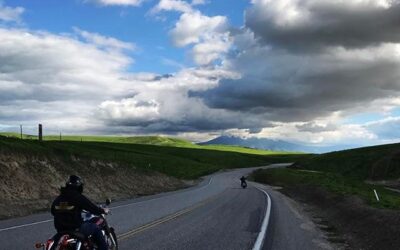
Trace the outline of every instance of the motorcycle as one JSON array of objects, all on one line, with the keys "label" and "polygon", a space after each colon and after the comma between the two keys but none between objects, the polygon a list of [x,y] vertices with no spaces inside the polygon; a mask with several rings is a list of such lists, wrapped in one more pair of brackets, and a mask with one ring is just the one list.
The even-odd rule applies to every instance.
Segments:
[{"label": "motorcycle", "polygon": [[244,190],[247,186],[247,183],[245,181],[241,183],[241,186]]},{"label": "motorcycle", "polygon": [[[58,233],[54,236],[46,241],[46,243],[36,243],[35,246],[37,249],[48,250],[94,250],[98,249],[97,246],[91,236],[86,237],[85,235],[78,231],[72,231],[66,232]],[[109,227],[104,214],[99,216],[95,215],[83,210],[82,215],[83,220],[93,222],[100,226],[102,233],[105,238],[107,243],[108,249],[113,250],[118,250],[118,244],[116,235],[113,227]],[[111,202],[108,198],[106,201],[106,207],[110,205]]]}]

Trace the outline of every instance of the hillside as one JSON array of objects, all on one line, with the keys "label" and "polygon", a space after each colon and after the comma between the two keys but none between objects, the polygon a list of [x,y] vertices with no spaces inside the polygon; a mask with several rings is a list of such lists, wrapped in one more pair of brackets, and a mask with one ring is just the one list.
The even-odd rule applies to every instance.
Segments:
[{"label": "hillside", "polygon": [[391,144],[368,147],[354,149],[328,153],[319,155],[314,155],[306,159],[301,160],[297,163],[299,167],[311,170],[324,171],[340,174],[344,176],[351,177],[356,179],[365,180],[369,179],[373,180],[390,179],[395,179],[400,178],[400,143],[395,144]]},{"label": "hillside", "polygon": [[[140,144],[177,147],[192,148],[205,149],[243,153],[264,155],[277,154],[293,154],[293,152],[277,151],[268,150],[244,147],[235,145],[203,145],[195,144],[187,140],[176,138],[160,136],[136,136],[132,137],[118,136],[97,136],[75,135],[69,135],[63,136],[61,138],[62,141],[90,142],[102,142],[119,143]],[[48,135],[43,137],[43,141],[60,141],[60,136],[58,135]],[[2,132],[0,136],[15,138],[20,138],[20,134],[16,133]],[[37,140],[37,136],[23,134],[23,139]]]},{"label": "hillside", "polygon": [[[74,141],[97,142],[107,142],[124,143],[147,144],[154,145],[177,146],[182,146],[189,147],[194,144],[186,140],[175,138],[166,137],[158,136],[137,136],[133,137],[119,136],[99,136],[77,135],[62,135],[61,140],[64,141]],[[47,135],[42,138],[46,141],[60,141],[60,135]],[[20,134],[11,132],[0,132],[0,136],[10,137],[15,138],[20,138]],[[23,139],[28,139],[37,140],[37,136],[24,134],[22,136]]]},{"label": "hillside", "polygon": [[305,145],[297,143],[288,142],[283,140],[277,140],[265,138],[258,138],[254,137],[244,138],[232,136],[221,136],[206,142],[199,143],[199,145],[233,145],[250,148],[275,151],[292,152],[320,153],[335,151],[350,148],[356,148],[358,145],[346,145],[324,146],[315,146]]},{"label": "hillside", "polygon": [[[0,205],[0,218],[11,216],[21,215],[48,208],[50,201],[58,191],[57,191],[69,174],[77,174],[82,176],[88,184],[88,194],[96,201],[102,200],[106,197],[120,199],[139,195],[157,193],[184,187],[185,185],[182,179],[195,179],[201,176],[223,169],[228,168],[258,166],[276,162],[292,162],[304,156],[291,154],[261,154],[257,151],[253,154],[228,151],[199,148],[183,141],[163,138],[111,138],[120,142],[78,141],[59,141],[46,139],[43,143],[36,140],[22,140],[11,137],[0,136],[0,187],[0,200],[4,201]],[[166,144],[170,146],[142,144],[135,144],[139,142]],[[104,140],[109,138],[90,137],[94,140]],[[170,145],[185,145],[189,144],[187,147],[179,147]],[[127,141],[135,141],[135,143],[127,143]]]},{"label": "hillside", "polygon": [[[85,157],[89,159],[95,159],[116,162],[138,168],[155,170],[173,176],[180,178],[196,178],[202,175],[224,168],[244,167],[262,165],[272,162],[278,162],[297,159],[302,156],[291,154],[276,154],[272,152],[264,151],[262,155],[258,150],[253,153],[232,152],[235,150],[240,151],[244,149],[240,148],[233,149],[230,146],[225,152],[222,147],[217,150],[209,148],[191,147],[189,143],[189,147],[166,146],[130,143],[126,143],[129,138],[118,138],[119,142],[73,141],[47,141],[39,142],[35,140],[22,140],[13,138],[1,137],[0,142],[0,147],[2,151],[15,152],[21,152],[29,154],[34,154],[49,157],[56,155],[68,158],[74,156]],[[153,143],[155,138],[150,138]],[[182,141],[177,145],[183,145]],[[143,141],[144,137],[139,139]]]},{"label": "hillside", "polygon": [[274,186],[279,186],[279,191],[293,199],[303,206],[310,212],[317,223],[323,222],[321,229],[330,232],[334,232],[334,240],[346,243],[350,249],[397,249],[400,244],[400,240],[392,235],[399,235],[398,222],[400,218],[400,144],[398,143],[335,152],[318,155],[313,155],[307,158],[300,159],[293,167],[285,169],[274,169],[260,170],[253,173],[252,177],[255,181]]}]

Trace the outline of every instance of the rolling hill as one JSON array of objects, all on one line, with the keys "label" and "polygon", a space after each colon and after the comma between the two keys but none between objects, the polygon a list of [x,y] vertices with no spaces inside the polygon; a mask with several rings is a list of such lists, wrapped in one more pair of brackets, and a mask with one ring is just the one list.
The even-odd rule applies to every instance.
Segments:
[{"label": "rolling hill", "polygon": [[322,153],[358,147],[357,145],[347,145],[325,146],[312,146],[293,143],[281,140],[276,140],[265,138],[255,138],[257,137],[244,138],[232,136],[221,136],[206,142],[199,143],[199,145],[233,145],[250,148],[267,150],[289,152],[295,152],[318,153]]}]

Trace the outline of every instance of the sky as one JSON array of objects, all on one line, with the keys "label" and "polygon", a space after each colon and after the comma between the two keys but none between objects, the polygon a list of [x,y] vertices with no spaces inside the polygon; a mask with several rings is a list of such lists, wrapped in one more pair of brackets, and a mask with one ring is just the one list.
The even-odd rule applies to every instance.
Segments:
[{"label": "sky", "polygon": [[182,137],[194,141],[203,141],[222,135],[278,139],[315,145],[372,145],[400,141],[400,0],[394,0],[178,0],[70,0],[62,1],[0,0],[0,131],[18,131],[21,123],[26,133],[35,133],[38,122],[44,125],[45,133],[123,135],[165,135]]}]

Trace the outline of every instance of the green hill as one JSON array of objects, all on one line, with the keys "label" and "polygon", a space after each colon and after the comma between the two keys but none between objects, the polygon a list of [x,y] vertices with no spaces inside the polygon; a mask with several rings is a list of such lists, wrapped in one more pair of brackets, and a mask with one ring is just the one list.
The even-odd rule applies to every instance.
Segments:
[{"label": "green hill", "polygon": [[[317,187],[334,194],[349,197],[354,195],[359,197],[370,205],[381,208],[385,208],[400,209],[400,204],[399,193],[387,189],[388,187],[400,190],[400,144],[397,143],[334,152],[318,155],[313,155],[300,159],[292,168],[284,169],[273,169],[258,171],[254,174],[254,179],[257,181],[283,187],[287,190],[302,190],[306,193],[314,192]],[[379,193],[380,201],[378,202],[374,194],[374,189]]]},{"label": "green hill", "polygon": [[[45,137],[45,141],[39,142],[36,140],[22,140],[14,138],[10,134],[10,137],[0,137],[0,151],[7,152],[35,155],[48,158],[56,157],[69,161],[73,158],[95,159],[110,162],[115,162],[127,166],[148,171],[155,170],[179,178],[194,178],[226,168],[247,167],[265,165],[270,163],[283,162],[292,162],[306,155],[286,154],[278,154],[273,152],[247,149],[234,147],[219,147],[213,148],[194,145],[183,140],[159,137],[98,137],[90,136],[82,137],[82,141],[78,140],[78,137],[64,137],[63,141],[57,141],[55,137]],[[138,144],[139,142],[147,144]]]},{"label": "green hill", "polygon": [[[254,149],[237,146],[221,145],[198,145],[186,140],[178,138],[165,137],[161,136],[136,136],[132,137],[116,136],[96,136],[74,135],[70,135],[66,136],[62,136],[61,139],[63,141],[92,142],[102,142],[119,143],[142,144],[164,146],[177,147],[192,148],[234,152],[243,153],[264,155],[277,154],[297,154],[292,152],[284,152],[264,150]],[[60,136],[58,135],[49,135],[42,138],[46,141],[60,141]],[[20,138],[20,134],[16,133],[10,133],[4,132],[0,134],[0,135],[13,138]],[[23,139],[37,140],[37,136],[23,134]]]},{"label": "green hill", "polygon": [[395,144],[391,144],[368,147],[354,149],[334,152],[318,155],[314,155],[311,157],[303,159],[298,162],[298,166],[305,169],[330,172],[353,178],[362,180],[371,179],[375,180],[382,179],[396,179],[400,177],[400,143]]}]

